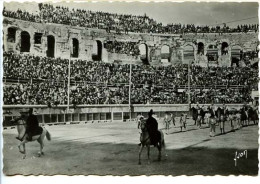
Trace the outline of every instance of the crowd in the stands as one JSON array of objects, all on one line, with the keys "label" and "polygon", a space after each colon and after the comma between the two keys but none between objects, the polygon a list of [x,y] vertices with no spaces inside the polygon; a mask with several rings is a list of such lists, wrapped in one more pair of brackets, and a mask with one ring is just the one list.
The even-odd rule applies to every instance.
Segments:
[{"label": "crowd in the stands", "polygon": [[[68,80],[68,59],[42,57],[30,55],[20,55],[9,52],[3,52],[4,89],[4,104],[39,104],[52,105],[67,104]],[[106,63],[98,61],[72,60],[70,74],[71,83],[70,88],[70,104],[129,104],[129,91],[130,65],[126,64]],[[204,68],[196,65],[192,65],[190,79],[191,89],[191,102],[209,103],[213,102],[218,103],[237,103],[248,102],[252,100],[250,94],[252,90],[257,90],[258,78],[258,69],[247,67],[212,67]],[[187,89],[188,81],[188,66],[184,64],[177,64],[168,66],[132,65],[131,80],[131,103],[136,104],[150,104],[154,103],[163,104],[179,104],[188,103],[188,93]],[[23,79],[23,82],[17,81],[10,84],[11,78],[13,82],[16,79]]]},{"label": "crowd in the stands", "polygon": [[39,9],[37,13],[30,13],[24,10],[19,9],[16,11],[7,10],[5,7],[3,10],[3,14],[5,17],[9,17],[22,20],[40,23],[52,23],[91,28],[103,29],[109,32],[113,31],[117,33],[121,33],[128,34],[129,32],[150,33],[172,34],[199,33],[220,33],[251,32],[257,32],[259,28],[259,24],[246,25],[239,25],[236,27],[229,27],[228,25],[218,26],[207,26],[209,25],[200,26],[192,24],[186,24],[188,25],[177,23],[164,25],[161,23],[156,21],[150,17],[145,14],[141,16],[122,14],[111,13],[99,11],[96,12],[83,9],[76,9],[67,7],[59,6],[48,4],[39,3],[38,6]]}]

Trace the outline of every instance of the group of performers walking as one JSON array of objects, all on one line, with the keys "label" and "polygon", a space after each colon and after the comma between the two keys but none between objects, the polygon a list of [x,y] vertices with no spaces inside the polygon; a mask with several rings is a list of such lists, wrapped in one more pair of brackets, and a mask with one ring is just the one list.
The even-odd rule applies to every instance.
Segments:
[{"label": "group of performers walking", "polygon": [[[216,127],[219,126],[220,130],[220,134],[226,134],[225,128],[227,123],[230,123],[231,131],[235,131],[235,123],[236,125],[236,129],[240,129],[244,126],[248,126],[250,121],[253,121],[254,124],[256,124],[258,120],[258,106],[249,106],[244,104],[242,108],[238,110],[233,108],[233,109],[228,108],[225,104],[217,107],[213,103],[207,107],[203,107],[205,106],[198,103],[193,107],[191,108],[192,116],[194,123],[198,128],[202,128],[202,124],[207,124],[210,129],[209,136],[214,137],[216,133]],[[169,134],[170,126],[171,122],[176,127],[176,121],[173,113],[166,112],[163,121],[165,128],[166,134]],[[180,131],[186,131],[187,125],[187,113],[182,113],[179,119],[179,123]],[[137,118],[138,122],[138,128],[140,128],[140,121],[144,118],[140,113]]]},{"label": "group of performers walking", "polygon": [[208,125],[209,125],[210,129],[210,136],[215,136],[215,132],[216,126],[220,126],[220,134],[225,134],[225,123],[230,122],[231,131],[235,131],[235,126],[234,128],[235,121],[237,125],[237,129],[239,129],[243,126],[248,126],[250,121],[254,121],[253,122],[255,125],[258,120],[258,107],[256,106],[249,106],[245,104],[244,104],[242,108],[238,110],[234,109],[228,109],[226,105],[224,104],[221,106],[217,107],[213,104],[212,104],[205,110],[202,105],[201,107],[199,104],[195,105],[197,106],[192,108],[192,116],[195,123],[200,129],[201,127],[201,123],[205,123],[205,120]]}]

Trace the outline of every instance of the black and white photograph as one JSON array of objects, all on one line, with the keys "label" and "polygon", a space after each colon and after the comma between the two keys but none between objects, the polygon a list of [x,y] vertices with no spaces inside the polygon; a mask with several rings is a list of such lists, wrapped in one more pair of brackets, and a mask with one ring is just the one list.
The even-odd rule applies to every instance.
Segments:
[{"label": "black and white photograph", "polygon": [[259,44],[259,31],[258,2],[130,2],[96,2],[34,1],[28,2],[4,1],[2,11],[1,93],[2,137],[2,173],[5,177],[39,175],[50,176],[59,175],[72,176],[76,175],[91,176],[168,176],[172,178],[179,176],[258,176],[259,102],[258,82]]}]

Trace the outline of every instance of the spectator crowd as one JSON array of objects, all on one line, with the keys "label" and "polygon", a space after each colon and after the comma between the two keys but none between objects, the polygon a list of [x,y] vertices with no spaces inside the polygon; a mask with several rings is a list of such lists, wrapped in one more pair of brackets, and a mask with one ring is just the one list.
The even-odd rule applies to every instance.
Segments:
[{"label": "spectator crowd", "polygon": [[140,51],[136,42],[121,42],[114,40],[116,41],[108,41],[104,44],[104,48],[106,48],[108,52],[120,54],[125,54],[133,56],[137,56],[140,55]]},{"label": "spectator crowd", "polygon": [[245,25],[239,25],[236,27],[231,27],[224,25],[223,27],[219,26],[197,26],[193,24],[170,24],[164,25],[147,16],[146,14],[142,16],[131,15],[111,13],[104,12],[100,11],[96,12],[82,9],[70,9],[67,7],[59,6],[55,6],[48,4],[38,3],[39,13],[35,14],[19,9],[16,11],[12,11],[3,9],[3,15],[7,17],[28,21],[40,23],[53,23],[90,28],[105,29],[109,33],[110,31],[114,31],[117,33],[122,33],[128,34],[128,32],[149,33],[174,34],[197,33],[216,33],[253,32],[257,32],[259,28],[259,24]]},{"label": "spectator crowd", "polygon": [[[9,52],[3,52],[4,82],[4,104],[35,104],[52,105],[67,104],[68,90],[68,60],[57,58],[51,58],[29,55],[20,55]],[[72,60],[71,64],[70,77],[71,82],[70,89],[70,104],[78,105],[81,104],[129,104],[129,90],[130,65],[126,64],[106,63],[81,60]],[[192,65],[190,76],[191,92],[190,94],[192,103],[212,103],[241,103],[248,102],[252,100],[250,96],[252,90],[257,90],[258,78],[258,70],[250,67],[213,67],[203,68],[199,66]],[[179,104],[188,103],[188,93],[187,89],[188,81],[188,65],[182,64],[167,66],[132,65],[131,82],[131,104],[150,104],[154,103],[161,104]]]}]

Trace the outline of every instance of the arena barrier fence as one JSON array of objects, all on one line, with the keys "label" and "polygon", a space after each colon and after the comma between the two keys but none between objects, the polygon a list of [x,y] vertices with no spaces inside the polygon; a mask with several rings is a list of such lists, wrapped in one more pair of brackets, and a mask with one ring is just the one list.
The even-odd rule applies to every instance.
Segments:
[{"label": "arena barrier fence", "polygon": [[[157,118],[163,118],[166,112],[173,113],[175,117],[180,116],[180,114],[184,112],[190,115],[189,106],[188,104],[139,104],[131,105],[131,109],[128,104],[116,105],[108,104],[110,105],[79,105],[75,108],[71,105],[69,109],[66,105],[61,105],[50,108],[45,105],[3,105],[3,126],[13,126],[11,120],[15,118],[20,116],[20,110],[25,109],[34,108],[34,113],[38,119],[40,124],[67,124],[65,123],[76,124],[82,122],[87,123],[92,122],[102,122],[121,121],[125,121],[134,120],[140,112],[146,118],[150,109],[153,109]],[[227,104],[228,107],[237,109],[241,108],[243,104]],[[203,104],[205,108],[211,104]],[[223,104],[218,104],[215,106],[220,106]],[[197,104],[192,104],[191,107],[196,105]]]}]

